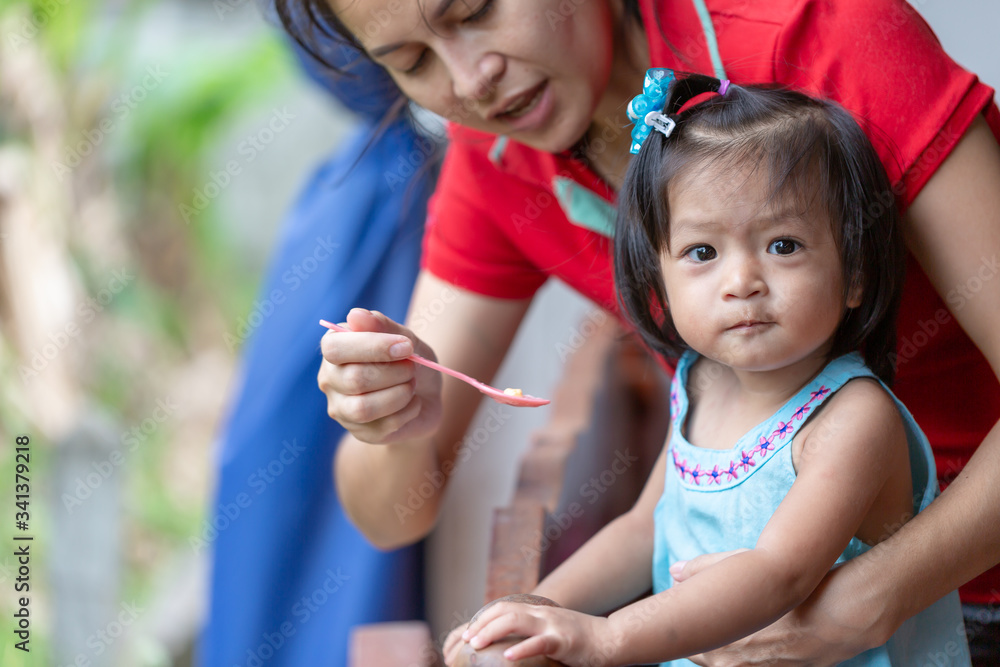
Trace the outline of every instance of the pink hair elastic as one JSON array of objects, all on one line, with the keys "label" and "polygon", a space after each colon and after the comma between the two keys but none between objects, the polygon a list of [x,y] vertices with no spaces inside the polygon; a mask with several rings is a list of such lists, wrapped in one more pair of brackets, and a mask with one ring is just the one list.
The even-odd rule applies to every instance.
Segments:
[{"label": "pink hair elastic", "polygon": [[730,80],[721,80],[720,85],[718,91],[719,94],[724,96],[726,93],[730,85]]}]

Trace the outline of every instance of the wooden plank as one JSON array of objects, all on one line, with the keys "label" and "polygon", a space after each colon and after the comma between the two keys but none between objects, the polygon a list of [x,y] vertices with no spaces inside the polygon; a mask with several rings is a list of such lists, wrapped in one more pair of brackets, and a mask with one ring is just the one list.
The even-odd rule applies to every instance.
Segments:
[{"label": "wooden plank", "polygon": [[356,627],[352,632],[349,650],[349,666],[354,667],[437,667],[441,665],[438,653],[434,646],[428,626],[421,621],[408,622],[384,623]]},{"label": "wooden plank", "polygon": [[[600,397],[605,390],[610,358],[614,356],[622,330],[616,321],[607,316],[586,330],[586,337],[574,353],[568,358],[563,375],[554,392],[550,418],[544,427],[532,435],[531,443],[522,458],[514,502],[532,500],[544,506],[549,513],[555,510],[562,491],[563,473],[567,459],[577,446],[580,437],[592,428],[595,413],[599,408]],[[595,318],[591,316],[585,322],[594,322]]]},{"label": "wooden plank", "polygon": [[540,504],[531,502],[519,502],[515,501],[513,506],[494,510],[492,536],[484,604],[507,595],[530,592],[538,583],[539,565],[538,556],[541,552],[541,540],[545,517],[545,510]]}]

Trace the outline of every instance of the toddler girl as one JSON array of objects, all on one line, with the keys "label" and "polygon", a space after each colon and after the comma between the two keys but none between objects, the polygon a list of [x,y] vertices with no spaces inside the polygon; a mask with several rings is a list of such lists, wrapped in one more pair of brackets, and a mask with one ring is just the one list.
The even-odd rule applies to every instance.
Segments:
[{"label": "toddler girl", "polygon": [[[670,70],[649,70],[643,94],[631,101],[634,157],[620,195],[615,240],[615,279],[623,309],[653,351],[678,359],[671,392],[671,426],[663,452],[634,508],[608,525],[533,591],[561,603],[562,608],[502,602],[483,610],[460,637],[478,649],[511,634],[526,637],[504,653],[510,660],[545,654],[568,665],[693,664],[683,658],[733,642],[768,625],[807,599],[831,568],[868,550],[929,504],[938,492],[930,446],[908,411],[887,388],[893,377],[894,326],[905,271],[898,211],[870,205],[892,190],[875,150],[853,118],[838,105],[782,89],[737,86],[697,74],[675,82]],[[843,664],[853,665],[970,664],[957,594],[953,592],[905,623],[888,642]],[[701,554],[738,550],[691,576],[684,576],[685,562]],[[444,647],[451,661],[461,645],[458,630]],[[631,603],[652,587],[653,595]]]}]

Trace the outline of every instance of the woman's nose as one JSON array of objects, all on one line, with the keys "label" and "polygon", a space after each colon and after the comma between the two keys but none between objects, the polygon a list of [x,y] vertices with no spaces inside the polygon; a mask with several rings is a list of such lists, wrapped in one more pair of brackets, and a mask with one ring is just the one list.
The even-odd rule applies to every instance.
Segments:
[{"label": "woman's nose", "polygon": [[476,53],[469,49],[462,53],[454,53],[449,69],[452,73],[453,89],[457,98],[464,100],[473,100],[480,103],[490,100],[496,95],[497,83],[504,72],[505,64],[503,57],[495,53]]}]

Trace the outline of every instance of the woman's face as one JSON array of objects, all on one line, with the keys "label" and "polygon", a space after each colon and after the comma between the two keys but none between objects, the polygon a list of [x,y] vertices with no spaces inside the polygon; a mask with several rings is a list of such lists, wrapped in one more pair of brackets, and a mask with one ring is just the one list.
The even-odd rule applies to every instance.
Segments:
[{"label": "woman's face", "polygon": [[328,0],[335,13],[376,62],[384,66],[404,93],[416,103],[452,121],[494,134],[505,134],[522,143],[550,152],[565,151],[586,133],[607,85],[612,67],[614,20],[608,0]]}]

